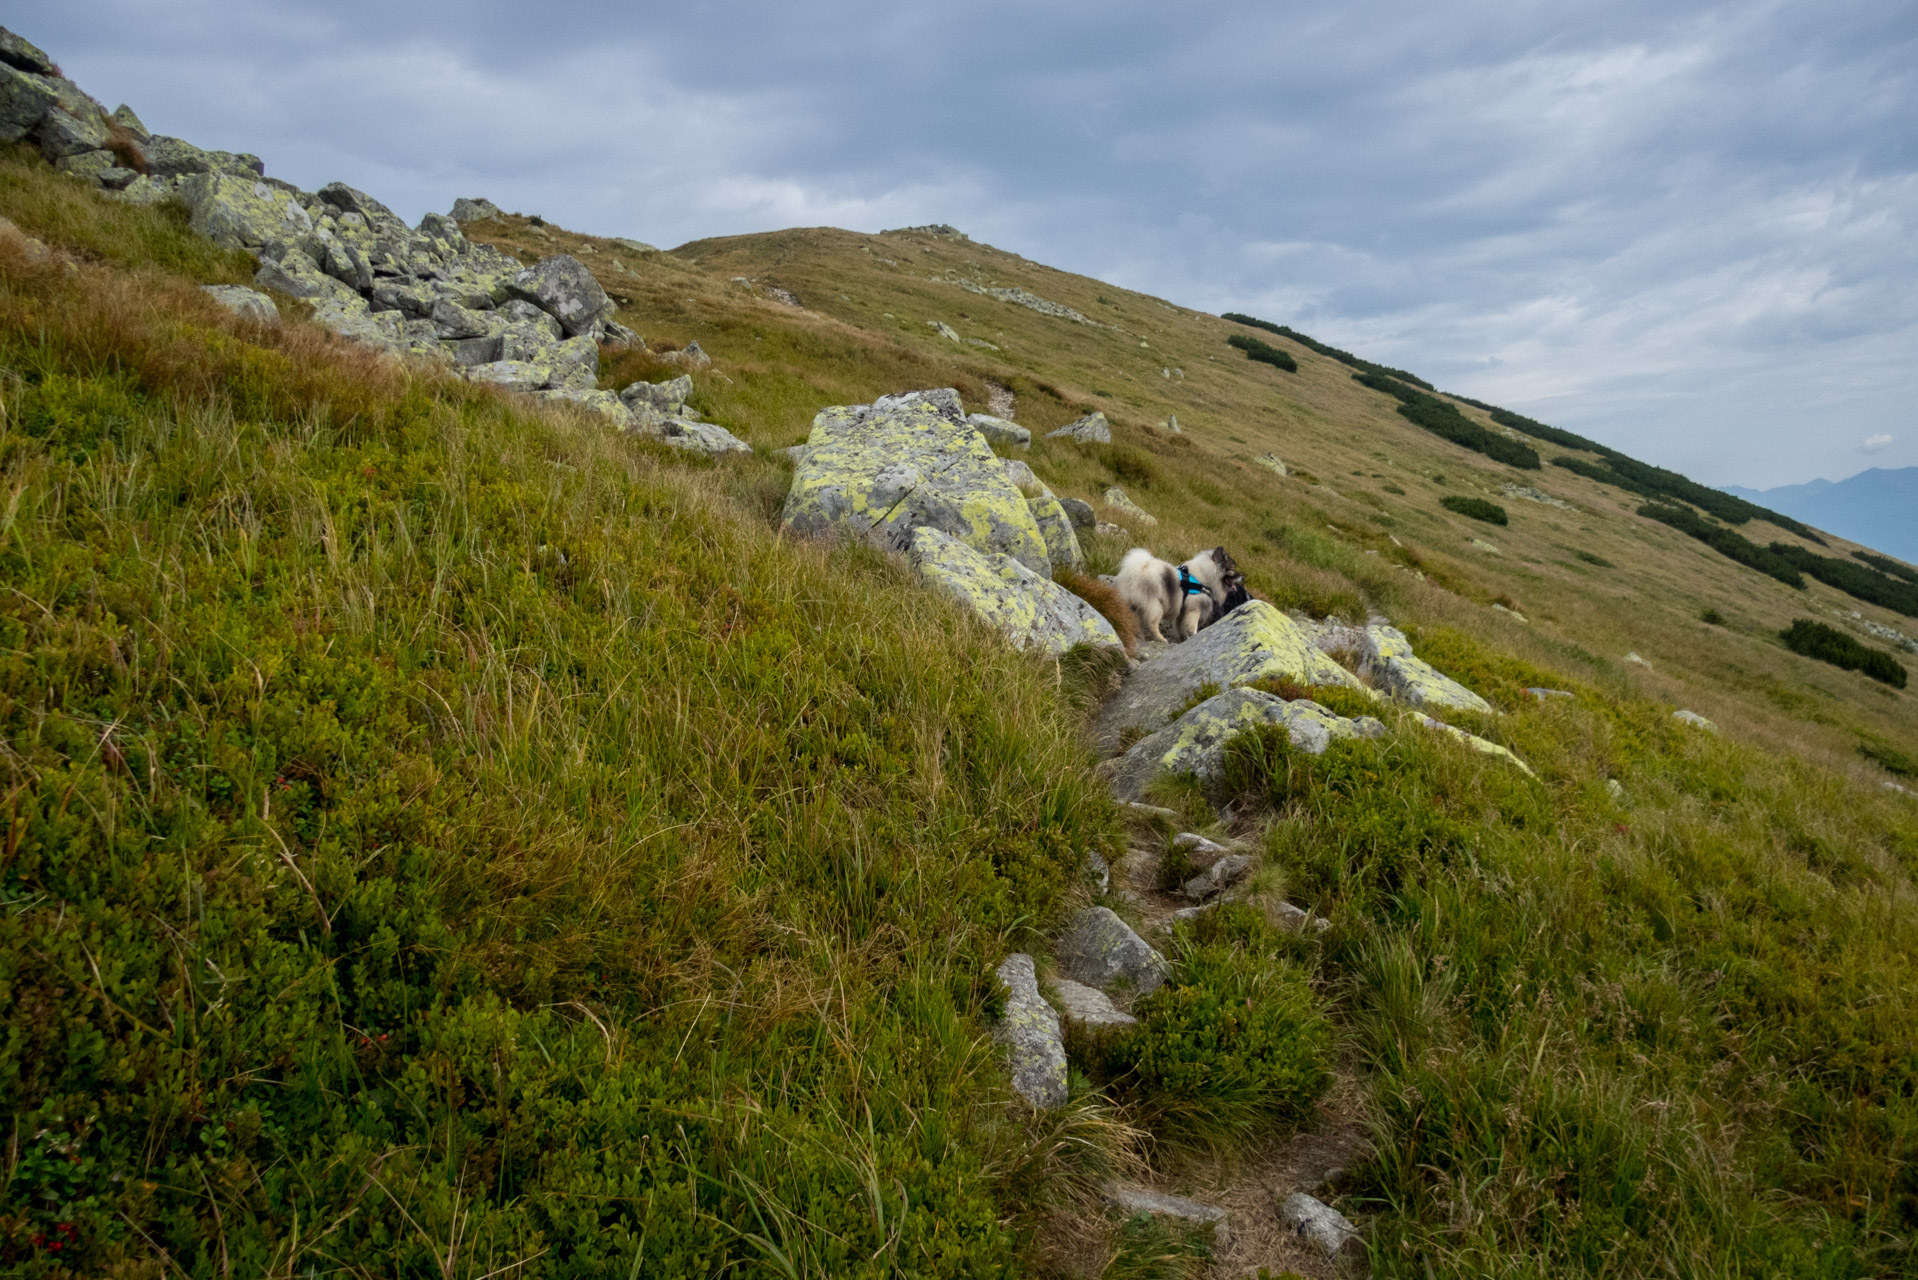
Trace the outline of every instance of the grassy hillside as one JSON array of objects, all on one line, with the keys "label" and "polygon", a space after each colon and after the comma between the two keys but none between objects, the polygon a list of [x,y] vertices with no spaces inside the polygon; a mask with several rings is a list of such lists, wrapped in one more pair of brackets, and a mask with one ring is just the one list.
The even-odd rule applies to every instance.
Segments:
[{"label": "grassy hillside", "polygon": [[[1098,407],[1116,424],[1109,447],[1039,441],[1026,457],[1056,491],[1096,502],[1113,482],[1162,520],[1142,538],[1163,552],[1227,544],[1258,594],[1316,615],[1388,612],[1430,658],[1505,713],[1459,723],[1521,754],[1537,780],[1397,720],[1387,738],[1305,758],[1264,737],[1240,742],[1229,781],[1260,880],[1335,922],[1309,942],[1232,911],[1179,940],[1182,975],[1131,1049],[1044,1120],[1016,1108],[986,1030],[993,965],[1083,900],[1080,852],[1124,844],[1082,738],[1098,670],[1016,655],[880,555],[777,537],[788,466],[764,456],[712,465],[350,348],[303,326],[237,322],[192,286],[247,277],[249,264],[195,243],[175,211],[126,209],[13,154],[0,163],[0,212],[63,252],[42,260],[0,235],[0,389],[7,503],[0,681],[9,798],[0,923],[0,1090],[11,1118],[0,1254],[20,1274],[1200,1275],[1190,1243],[1101,1219],[1092,1190],[1103,1170],[1140,1159],[1192,1191],[1246,1184],[1267,1145],[1315,1122],[1297,1072],[1282,1106],[1260,1106],[1197,1037],[1278,1011],[1324,1043],[1376,1144],[1343,1188],[1381,1275],[1891,1275],[1918,1272],[1918,1054],[1913,1054],[1918,804],[1879,786],[1918,755],[1913,695],[1787,650],[1776,634],[1800,615],[1915,625],[1814,581],[1797,591],[1637,512],[1642,497],[1560,468],[1516,471],[1419,428],[1335,358],[1278,334],[1296,372],[1228,345],[1241,327],[941,235],[803,230],[648,252],[517,218],[467,229],[516,252],[580,254],[653,349],[607,354],[602,384],[678,371],[659,356],[695,338],[713,357],[693,404],[761,447],[798,442],[818,408],[918,386],[956,386],[976,409],[1005,394],[1035,434]],[[1084,324],[944,282],[1023,289],[1083,314]],[[1495,527],[1447,509],[1444,497],[1496,502],[1510,523]],[[1211,830],[1212,804],[1174,785],[1160,797]],[[1214,1273],[1258,1264],[1256,1231]],[[1673,722],[1678,705],[1710,715],[1719,736]],[[1126,542],[1089,548],[1108,570]]]},{"label": "grassy hillside", "polygon": [[440,375],[410,372],[302,327],[256,328],[229,318],[192,286],[232,264],[195,251],[172,215],[107,204],[16,164],[0,209],[51,241],[172,244],[167,266],[121,270],[92,256],[38,262],[0,238],[0,329],[6,494],[0,702],[8,750],[0,977],[6,1026],[0,1082],[10,1120],[0,1252],[12,1274],[480,1274],[547,1255],[556,1274],[709,1274],[756,1259],[797,1258],[805,1274],[1002,1273],[1018,1254],[1031,1171],[1048,1149],[1014,1118],[980,1019],[992,963],[1055,912],[1108,818],[1054,669],[1011,652],[874,554],[785,543],[728,486],[754,491],[755,469],[723,476],[577,421],[542,417]]}]

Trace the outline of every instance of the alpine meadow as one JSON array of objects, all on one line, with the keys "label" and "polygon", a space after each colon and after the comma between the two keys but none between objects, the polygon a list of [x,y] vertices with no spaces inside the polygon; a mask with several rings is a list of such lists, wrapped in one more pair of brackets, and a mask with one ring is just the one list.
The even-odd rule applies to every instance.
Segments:
[{"label": "alpine meadow", "polygon": [[[201,149],[92,101],[24,38],[0,31],[0,701],[6,793],[0,876],[0,1091],[6,1113],[0,1264],[19,1277],[1249,1277],[1918,1277],[1918,727],[1918,569],[1784,515],[1252,315],[1215,316],[1025,260],[942,224],[876,233],[810,227],[653,248],[467,199],[411,228],[367,192],[278,182],[258,158]],[[1210,551],[1203,628],[1181,643],[1144,626],[1112,577],[1135,546],[1177,567]]]}]

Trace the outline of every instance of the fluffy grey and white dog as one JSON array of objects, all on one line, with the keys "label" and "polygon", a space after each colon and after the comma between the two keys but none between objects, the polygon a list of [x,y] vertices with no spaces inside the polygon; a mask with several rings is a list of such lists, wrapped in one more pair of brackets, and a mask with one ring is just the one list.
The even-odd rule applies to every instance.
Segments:
[{"label": "fluffy grey and white dog", "polygon": [[1177,567],[1154,556],[1148,549],[1135,547],[1126,553],[1114,581],[1119,593],[1138,619],[1144,639],[1166,639],[1161,624],[1171,621],[1174,641],[1184,641],[1248,598],[1234,561],[1222,546],[1200,553]]}]

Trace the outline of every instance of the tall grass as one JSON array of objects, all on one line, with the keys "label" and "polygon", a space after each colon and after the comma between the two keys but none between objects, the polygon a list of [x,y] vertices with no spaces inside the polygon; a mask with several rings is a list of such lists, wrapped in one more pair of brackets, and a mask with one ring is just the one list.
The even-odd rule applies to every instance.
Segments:
[{"label": "tall grass", "polygon": [[[1085,847],[1105,840],[1110,805],[1090,775],[1058,669],[1013,651],[876,553],[787,542],[730,491],[753,491],[765,461],[721,471],[610,433],[587,417],[537,417],[482,389],[405,368],[298,326],[260,327],[230,318],[173,269],[198,251],[164,216],[101,202],[77,232],[80,261],[36,263],[0,241],[0,481],[5,488],[0,679],[8,833],[0,866],[0,955],[6,987],[0,1085],[13,1136],[0,1208],[0,1259],[17,1274],[711,1274],[747,1267],[799,1275],[1006,1274],[1023,1254],[1032,1159],[983,1023],[993,962],[1057,913]],[[116,223],[178,243],[136,271],[88,264],[90,238]]]}]

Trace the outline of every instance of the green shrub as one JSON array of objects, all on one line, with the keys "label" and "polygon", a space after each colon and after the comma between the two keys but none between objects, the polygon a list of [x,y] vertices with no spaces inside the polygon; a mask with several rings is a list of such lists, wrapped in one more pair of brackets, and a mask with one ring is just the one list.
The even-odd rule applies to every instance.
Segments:
[{"label": "green shrub", "polygon": [[1708,625],[1723,626],[1727,620],[1717,609],[1707,606],[1700,614],[1700,620]]},{"label": "green shrub", "polygon": [[1289,372],[1296,372],[1298,367],[1295,358],[1289,353],[1274,347],[1258,339],[1243,335],[1233,335],[1228,338],[1228,344],[1242,351],[1251,360],[1269,364]]},{"label": "green shrub", "polygon": [[1456,495],[1446,495],[1441,498],[1441,505],[1454,512],[1472,519],[1501,526],[1509,525],[1508,513],[1502,506],[1483,499]]},{"label": "green shrub", "polygon": [[1881,572],[1918,586],[1918,569],[1875,553],[1862,550],[1856,550],[1852,552],[1853,557],[1871,566]]},{"label": "green shrub", "polygon": [[1803,576],[1793,564],[1774,550],[1759,546],[1729,529],[1710,523],[1688,508],[1652,503],[1638,507],[1637,515],[1669,525],[1704,543],[1728,558],[1764,573],[1794,588],[1804,589]]},{"label": "green shrub", "polygon": [[1848,560],[1822,556],[1789,544],[1774,542],[1769,547],[1770,552],[1784,562],[1825,583],[1854,597],[1909,616],[1918,617],[1918,587]]},{"label": "green shrub", "polygon": [[1354,373],[1353,379],[1370,388],[1381,391],[1399,400],[1398,412],[1416,425],[1452,442],[1512,466],[1524,469],[1540,469],[1541,464],[1536,451],[1505,436],[1488,431],[1464,416],[1452,405],[1392,378],[1368,372]]},{"label": "green shrub", "polygon": [[1360,371],[1391,378],[1430,390],[1432,385],[1406,371],[1379,365],[1318,341],[1289,327],[1265,321],[1240,313],[1222,313],[1224,319],[1286,337],[1314,351]]},{"label": "green shrub", "polygon": [[1701,509],[1729,523],[1742,524],[1758,517],[1823,546],[1823,540],[1815,531],[1800,522],[1715,489],[1697,483],[1677,473],[1640,462],[1601,446],[1591,446],[1605,458],[1604,465],[1568,456],[1555,457],[1552,464],[1585,477],[1651,498],[1674,498]]},{"label": "green shrub", "polygon": [[1292,963],[1272,958],[1241,939],[1199,943],[1188,927],[1175,936],[1178,978],[1135,1004],[1139,1024],[1110,1039],[1099,1055],[1098,1069],[1140,1107],[1181,1134],[1216,1140],[1246,1135],[1266,1123],[1305,1116],[1330,1081],[1330,1030],[1305,973]]},{"label": "green shrub", "polygon": [[1578,550],[1573,553],[1580,561],[1602,568],[1616,568],[1614,564],[1608,560],[1591,552],[1583,550]]},{"label": "green shrub", "polygon": [[1880,741],[1868,741],[1859,745],[1858,750],[1861,755],[1873,761],[1889,772],[1902,777],[1918,778],[1918,754],[1905,751]]},{"label": "green shrub", "polygon": [[1116,443],[1095,446],[1097,457],[1120,483],[1140,488],[1150,488],[1158,478],[1158,468],[1150,454],[1135,446]]},{"label": "green shrub", "polygon": [[1897,688],[1904,688],[1907,683],[1907,669],[1887,652],[1866,646],[1848,634],[1814,620],[1800,618],[1779,634],[1787,647],[1802,655],[1815,658],[1844,669],[1859,671],[1873,679]]}]

